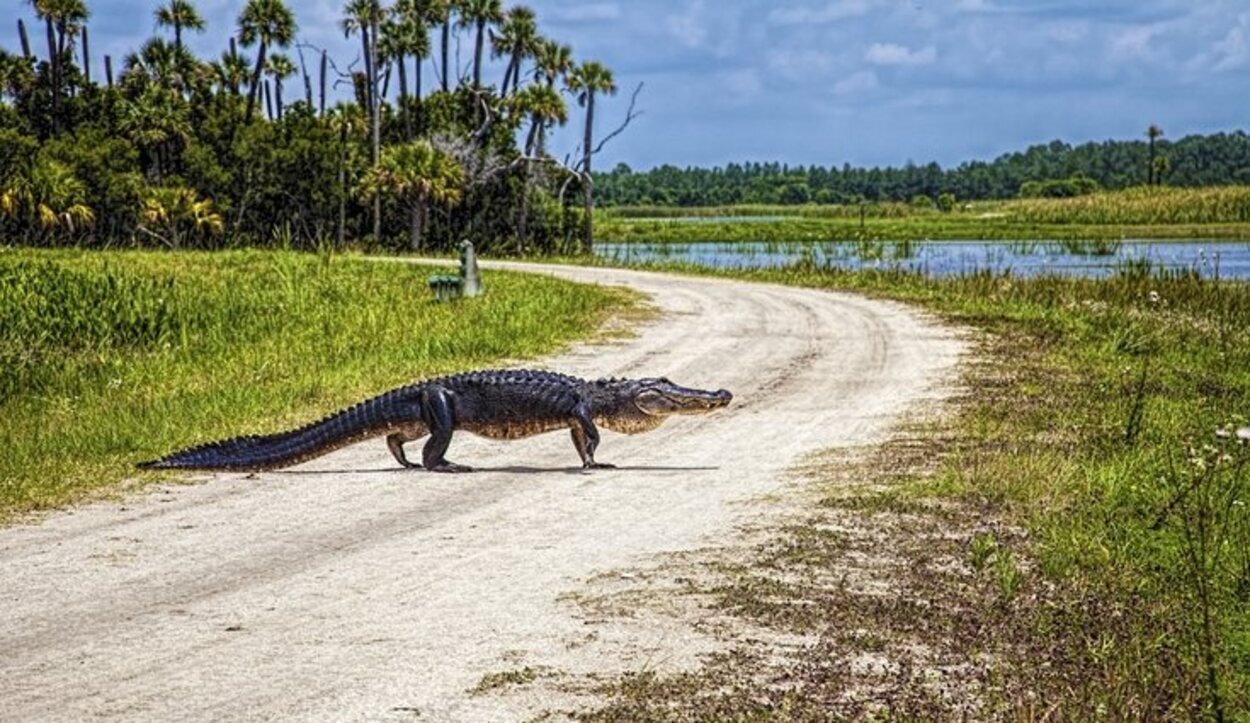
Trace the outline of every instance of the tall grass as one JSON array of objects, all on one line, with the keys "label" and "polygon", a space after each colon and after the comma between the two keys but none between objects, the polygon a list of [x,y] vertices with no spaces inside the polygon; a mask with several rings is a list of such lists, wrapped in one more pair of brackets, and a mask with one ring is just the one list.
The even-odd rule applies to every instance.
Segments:
[{"label": "tall grass", "polygon": [[1024,199],[997,204],[993,207],[1020,222],[1042,224],[1151,225],[1250,223],[1250,187],[1227,187],[1184,189],[1157,187],[1141,187],[1121,191],[1058,199]]},{"label": "tall grass", "polygon": [[237,434],[264,432],[307,420],[345,404],[423,376],[543,354],[594,331],[607,314],[631,301],[624,292],[531,276],[486,271],[487,295],[478,299],[437,305],[425,287],[428,268],[275,252],[187,253],[74,253],[0,250],[0,447],[0,516],[58,505],[132,475],[131,464],[189,444]]},{"label": "tall grass", "polygon": [[1054,719],[1241,719],[1250,713],[1250,441],[1240,441],[1235,431],[1250,428],[1250,284],[1207,280],[1191,272],[1156,272],[1144,263],[1129,265],[1109,279],[1023,278],[986,272],[937,280],[901,271],[846,271],[808,260],[780,270],[685,270],[809,287],[847,289],[918,303],[955,321],[988,332],[988,364],[972,368],[970,399],[956,422],[956,448],[934,447],[944,460],[938,475],[916,478],[910,488],[923,495],[955,498],[1030,531],[1032,565],[1020,568],[1012,589],[1031,591],[1014,603],[1019,625],[1031,627],[1030,646],[1000,663],[1026,682]]}]

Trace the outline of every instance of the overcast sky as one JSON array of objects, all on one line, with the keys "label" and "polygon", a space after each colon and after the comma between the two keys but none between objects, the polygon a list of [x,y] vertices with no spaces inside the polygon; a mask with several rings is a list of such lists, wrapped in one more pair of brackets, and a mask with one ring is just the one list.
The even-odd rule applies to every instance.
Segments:
[{"label": "overcast sky", "polygon": [[[624,161],[639,170],[660,164],[705,165],[751,160],[809,164],[898,165],[906,162],[956,164],[1059,138],[1073,142],[1139,137],[1149,123],[1158,123],[1170,137],[1243,128],[1250,117],[1250,2],[1240,0],[531,0],[544,34],[571,44],[578,59],[599,59],[614,69],[621,92],[601,105],[599,129],[604,133],[620,121],[634,86],[645,83],[638,105],[645,113],[595,161],[600,169]],[[90,0],[93,53],[111,52],[116,60],[155,31],[150,4],[125,0]],[[295,11],[302,40],[329,48],[343,63],[351,60],[357,47],[337,30],[341,0],[287,0]],[[202,55],[220,54],[244,0],[197,0],[210,27],[188,43]],[[572,121],[550,149],[570,152],[582,119],[575,107]],[[472,43],[464,40],[461,62],[471,59]],[[12,50],[16,33],[11,29],[2,43]],[[488,76],[496,82],[503,68],[492,68]]]}]

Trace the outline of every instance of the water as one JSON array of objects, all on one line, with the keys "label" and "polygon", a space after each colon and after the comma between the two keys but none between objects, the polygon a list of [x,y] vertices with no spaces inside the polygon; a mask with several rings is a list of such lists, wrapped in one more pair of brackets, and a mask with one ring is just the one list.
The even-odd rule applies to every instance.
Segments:
[{"label": "water", "polygon": [[765,243],[761,242],[666,244],[630,243],[596,244],[595,255],[618,262],[631,263],[665,261],[689,263],[720,268],[780,268],[802,260],[847,269],[905,269],[933,276],[954,276],[984,270],[1030,276],[1049,274],[1091,277],[1106,277],[1126,265],[1148,262],[1152,271],[1193,271],[1207,278],[1250,279],[1250,241],[1153,241],[1129,240],[1105,242],[1068,242],[972,241]]}]

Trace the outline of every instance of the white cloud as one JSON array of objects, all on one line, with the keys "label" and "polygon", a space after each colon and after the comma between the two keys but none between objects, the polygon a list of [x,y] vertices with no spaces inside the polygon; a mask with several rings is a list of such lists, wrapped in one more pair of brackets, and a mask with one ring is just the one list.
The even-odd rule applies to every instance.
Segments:
[{"label": "white cloud", "polygon": [[836,0],[819,7],[796,7],[776,8],[769,13],[768,20],[772,25],[825,24],[852,17],[862,16],[868,13],[874,3],[870,0]]},{"label": "white cloud", "polygon": [[833,87],[833,92],[838,95],[847,95],[871,91],[879,87],[879,82],[875,71],[868,70],[857,72],[838,81]]},{"label": "white cloud", "polygon": [[742,69],[724,72],[720,76],[721,82],[730,94],[735,103],[745,103],[754,99],[761,93],[763,86],[759,72],[754,69]]},{"label": "white cloud", "polygon": [[1110,56],[1115,60],[1128,61],[1140,59],[1148,55],[1151,50],[1151,41],[1162,30],[1158,26],[1150,25],[1142,25],[1129,28],[1118,33],[1112,37],[1109,46]]},{"label": "white cloud", "polygon": [[557,22],[567,22],[572,23],[617,20],[622,17],[622,11],[619,2],[598,2],[594,3],[579,4],[569,7],[556,7],[546,11],[550,18]]},{"label": "white cloud", "polygon": [[695,0],[683,14],[669,16],[667,30],[677,41],[689,48],[698,48],[704,45],[708,37],[708,29],[704,23],[702,17],[704,6],[703,0]]},{"label": "white cloud", "polygon": [[891,43],[874,43],[865,54],[865,60],[872,64],[882,66],[911,66],[928,65],[934,63],[937,58],[937,52],[935,46],[931,45],[919,49],[913,50],[905,46]]},{"label": "white cloud", "polygon": [[768,55],[766,60],[769,70],[789,80],[798,80],[809,79],[814,75],[820,75],[827,74],[833,67],[834,57],[826,52],[815,50],[804,50],[782,49],[771,51]]},{"label": "white cloud", "polygon": [[1215,45],[1215,52],[1218,59],[1212,69],[1219,71],[1232,70],[1246,66],[1250,61],[1250,13],[1243,13],[1238,18],[1237,24],[1228,31],[1224,38]]}]

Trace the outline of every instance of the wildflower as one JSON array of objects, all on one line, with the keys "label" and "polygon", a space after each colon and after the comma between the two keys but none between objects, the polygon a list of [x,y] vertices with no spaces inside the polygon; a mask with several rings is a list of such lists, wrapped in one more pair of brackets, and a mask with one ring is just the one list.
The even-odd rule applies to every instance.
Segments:
[{"label": "wildflower", "polygon": [[1244,427],[1237,429],[1236,434],[1237,439],[1243,442],[1250,441],[1250,427]]},{"label": "wildflower", "polygon": [[1152,289],[1149,294],[1149,299],[1150,303],[1156,305],[1160,302],[1161,298],[1158,292]]}]

